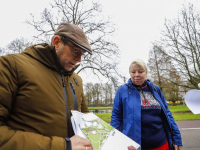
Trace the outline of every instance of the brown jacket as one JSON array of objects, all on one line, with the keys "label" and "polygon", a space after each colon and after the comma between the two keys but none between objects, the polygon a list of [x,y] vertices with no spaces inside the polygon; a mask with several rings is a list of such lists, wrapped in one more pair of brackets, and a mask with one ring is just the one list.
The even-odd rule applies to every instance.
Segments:
[{"label": "brown jacket", "polygon": [[[65,100],[61,76],[60,74],[61,70],[55,51],[54,47],[46,44],[30,46],[25,51],[20,54],[12,54],[0,57],[0,150],[66,150],[66,144],[63,137],[67,137],[68,133],[67,128],[67,122]],[[72,94],[69,82],[73,83],[76,93],[78,107],[78,111],[84,112],[88,112],[83,92],[82,79],[77,74],[72,71],[66,73],[65,80],[65,85],[67,90],[68,110],[71,117],[71,112],[74,108]],[[73,131],[70,122],[70,135],[73,136]]]}]

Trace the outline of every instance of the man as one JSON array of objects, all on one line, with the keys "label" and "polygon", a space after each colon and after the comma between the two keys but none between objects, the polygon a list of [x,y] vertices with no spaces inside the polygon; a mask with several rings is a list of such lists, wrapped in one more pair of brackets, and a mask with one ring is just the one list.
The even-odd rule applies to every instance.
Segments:
[{"label": "man", "polygon": [[78,67],[77,62],[81,62],[81,57],[85,52],[92,53],[92,51],[85,34],[78,26],[68,23],[61,23],[58,27],[52,39],[52,45],[44,44],[33,45],[27,48],[20,54],[12,54],[0,57],[0,149],[3,150],[79,150],[93,150],[91,143],[85,139],[78,136],[74,135],[70,119],[71,115],[71,110],[75,109],[87,114],[88,110],[83,92],[82,79],[73,71]]}]

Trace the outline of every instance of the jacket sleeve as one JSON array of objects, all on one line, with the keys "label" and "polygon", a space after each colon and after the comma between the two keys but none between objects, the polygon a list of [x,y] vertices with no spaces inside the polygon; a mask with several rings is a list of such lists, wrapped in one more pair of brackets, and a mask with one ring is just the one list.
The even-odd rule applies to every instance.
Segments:
[{"label": "jacket sleeve", "polygon": [[171,132],[172,140],[174,143],[175,144],[181,146],[182,146],[182,140],[180,130],[178,128],[177,124],[176,124],[174,119],[169,109],[168,108],[168,104],[167,104],[163,94],[159,87],[156,85],[156,87],[158,90],[158,94],[160,95],[162,102],[164,105],[167,115],[168,120],[172,131]]},{"label": "jacket sleeve", "polygon": [[66,148],[66,143],[64,138],[55,136],[49,137],[34,133],[30,132],[27,132],[10,128],[6,123],[9,116],[10,112],[12,112],[12,105],[14,105],[14,101],[18,91],[17,72],[16,65],[12,56],[13,55],[8,55],[4,56],[1,56],[0,59],[0,149],[3,150],[56,150],[65,150]]},{"label": "jacket sleeve", "polygon": [[122,100],[121,93],[120,91],[121,87],[119,87],[115,96],[113,107],[111,118],[111,123],[109,124],[120,131],[122,131],[121,126],[122,126],[123,116],[123,105]]}]

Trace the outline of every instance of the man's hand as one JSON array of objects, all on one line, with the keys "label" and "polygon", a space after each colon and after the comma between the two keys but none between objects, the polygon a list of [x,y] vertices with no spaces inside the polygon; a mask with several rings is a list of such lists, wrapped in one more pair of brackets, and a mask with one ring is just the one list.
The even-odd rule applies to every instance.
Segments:
[{"label": "man's hand", "polygon": [[136,148],[132,146],[128,146],[128,150],[136,150]]},{"label": "man's hand", "polygon": [[75,135],[69,139],[71,139],[72,150],[93,150],[93,146],[92,145],[89,141],[84,138],[81,137],[77,135]]}]

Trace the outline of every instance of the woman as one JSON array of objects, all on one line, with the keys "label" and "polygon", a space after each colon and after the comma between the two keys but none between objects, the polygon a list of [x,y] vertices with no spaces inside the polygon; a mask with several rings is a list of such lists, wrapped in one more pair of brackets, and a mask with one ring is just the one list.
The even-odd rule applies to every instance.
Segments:
[{"label": "woman", "polygon": [[182,148],[181,134],[169,110],[165,99],[159,87],[151,82],[147,79],[147,67],[145,63],[141,60],[137,60],[132,62],[129,68],[130,78],[127,83],[119,87],[115,97],[111,119],[111,125],[141,145],[141,150],[173,150],[173,148],[177,150]]}]

